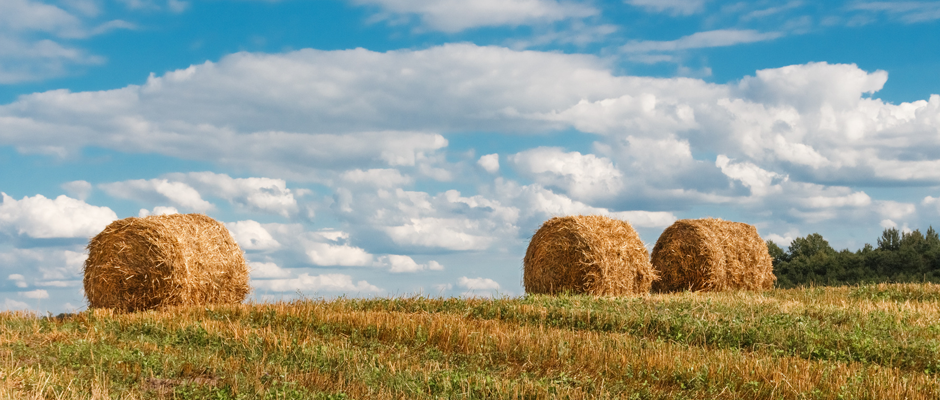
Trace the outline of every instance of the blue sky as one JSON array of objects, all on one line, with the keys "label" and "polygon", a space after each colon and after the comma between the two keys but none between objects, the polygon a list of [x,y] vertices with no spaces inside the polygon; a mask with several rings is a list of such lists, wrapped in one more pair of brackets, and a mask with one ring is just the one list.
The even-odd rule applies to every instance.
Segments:
[{"label": "blue sky", "polygon": [[521,295],[521,261],[529,238],[543,221],[558,214],[603,214],[631,221],[649,247],[675,219],[713,216],[755,224],[764,238],[786,245],[795,237],[820,232],[836,247],[855,249],[875,239],[883,228],[924,229],[940,220],[940,11],[937,1],[724,2],[701,0],[560,1],[556,0],[238,0],[0,0],[0,301],[0,308],[58,312],[85,308],[80,276],[86,241],[114,219],[166,212],[203,212],[227,224],[251,262],[254,300],[288,299],[298,296],[455,295]]}]

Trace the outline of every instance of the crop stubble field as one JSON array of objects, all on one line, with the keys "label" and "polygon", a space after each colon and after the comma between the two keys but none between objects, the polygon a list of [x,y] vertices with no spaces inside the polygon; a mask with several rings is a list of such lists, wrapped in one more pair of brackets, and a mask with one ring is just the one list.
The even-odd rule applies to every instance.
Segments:
[{"label": "crop stubble field", "polygon": [[0,312],[0,398],[250,398],[293,399],[553,398],[886,399],[940,399],[940,286],[927,283],[739,292],[659,294],[635,297],[541,296],[496,299],[388,298],[317,300],[229,306],[181,307],[134,313],[94,310],[57,318]]}]

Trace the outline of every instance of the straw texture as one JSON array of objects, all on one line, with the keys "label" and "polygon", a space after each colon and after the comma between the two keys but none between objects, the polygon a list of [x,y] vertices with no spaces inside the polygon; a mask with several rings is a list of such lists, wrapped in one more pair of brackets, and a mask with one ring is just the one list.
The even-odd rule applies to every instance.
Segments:
[{"label": "straw texture", "polygon": [[88,243],[89,255],[84,266],[84,289],[91,308],[110,308],[132,311],[144,310],[173,305],[194,305],[232,303],[241,303],[250,290],[247,267],[242,252],[224,225],[207,216],[199,214],[175,214],[136,218],[127,218],[113,222]]},{"label": "straw texture", "polygon": [[602,216],[570,216],[552,218],[544,223],[531,239],[524,260],[524,286],[527,293],[559,294],[564,292],[616,296],[648,293],[655,275],[650,262],[647,250],[632,226],[627,222]]},{"label": "straw texture", "polygon": [[693,220],[689,219],[677,221],[663,232],[653,249],[651,261],[660,278],[653,283],[653,290],[659,292],[686,291],[714,291],[744,289],[749,290],[761,290],[771,288],[776,280],[772,268],[772,261],[766,246],[754,226],[743,223],[708,218]]}]

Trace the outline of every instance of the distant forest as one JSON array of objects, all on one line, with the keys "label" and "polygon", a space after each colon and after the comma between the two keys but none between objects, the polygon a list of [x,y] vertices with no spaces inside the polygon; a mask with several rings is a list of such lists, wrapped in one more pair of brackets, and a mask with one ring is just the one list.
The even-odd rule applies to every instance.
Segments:
[{"label": "distant forest", "polygon": [[777,279],[777,287],[788,288],[813,285],[820,286],[831,286],[889,282],[893,283],[926,282],[940,283],[940,236],[931,226],[925,234],[917,230],[907,233],[903,233],[894,228],[884,230],[881,237],[877,239],[877,247],[867,244],[860,250],[853,252],[847,249],[840,251],[834,250],[824,238],[817,233],[794,239],[786,251],[772,241],[767,241],[768,250],[773,260],[773,269]]}]

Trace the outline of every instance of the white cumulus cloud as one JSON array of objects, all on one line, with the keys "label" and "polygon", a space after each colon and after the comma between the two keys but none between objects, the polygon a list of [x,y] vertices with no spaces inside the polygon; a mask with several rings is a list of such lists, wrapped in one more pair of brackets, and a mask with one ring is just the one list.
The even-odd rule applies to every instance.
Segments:
[{"label": "white cumulus cloud", "polygon": [[916,211],[916,204],[894,201],[883,200],[874,202],[880,215],[886,218],[895,220],[899,220],[914,214]]},{"label": "white cumulus cloud", "polygon": [[611,197],[619,193],[623,186],[623,175],[614,165],[611,160],[591,154],[582,154],[578,152],[567,152],[559,148],[540,147],[513,155],[508,158],[520,172],[532,177],[535,181],[543,185],[557,187],[565,191],[573,198],[584,200]]},{"label": "white cumulus cloud", "polygon": [[722,172],[730,178],[739,181],[751,190],[753,196],[764,196],[774,193],[778,193],[783,189],[778,185],[773,182],[787,179],[776,173],[762,169],[756,165],[748,162],[740,163],[733,163],[731,159],[724,155],[718,155],[716,159],[716,166],[720,168]]},{"label": "white cumulus cloud", "polygon": [[678,219],[672,212],[639,210],[623,211],[612,211],[606,208],[594,207],[580,201],[574,200],[564,195],[555,193],[538,184],[522,185],[497,177],[496,184],[496,195],[504,202],[512,205],[520,211],[522,217],[528,225],[538,226],[543,221],[552,217],[578,215],[602,215],[627,221],[636,227],[666,227]]},{"label": "white cumulus cloud", "polygon": [[161,206],[157,206],[150,210],[144,209],[140,209],[137,216],[141,218],[153,215],[155,216],[162,215],[167,215],[178,214],[179,212],[175,207]]},{"label": "white cumulus cloud", "polygon": [[354,196],[350,193],[339,198],[333,209],[343,217],[362,225],[362,229],[380,233],[397,245],[415,249],[443,249],[457,251],[486,249],[508,234],[510,238],[518,230],[514,224],[518,216],[518,210],[503,205],[499,202],[479,195],[466,197],[456,190],[449,190],[433,196],[425,192],[407,191],[399,188],[394,190],[363,191]]},{"label": "white cumulus cloud", "polygon": [[677,218],[672,212],[654,211],[623,211],[621,212],[610,212],[608,215],[613,218],[624,220],[630,222],[631,226],[638,227],[666,227],[675,222]]},{"label": "white cumulus cloud", "polygon": [[0,310],[6,311],[27,310],[31,309],[30,305],[24,302],[15,300],[9,298],[5,298],[2,304],[0,304]]},{"label": "white cumulus cloud", "polygon": [[17,287],[26,287],[27,282],[35,286],[41,286],[62,287],[80,285],[82,277],[82,268],[87,256],[87,252],[64,249],[57,247],[38,247],[40,248],[19,249],[14,248],[7,252],[0,252],[0,268],[5,268],[15,270],[17,274],[12,274],[9,279],[14,280]]},{"label": "white cumulus cloud", "polygon": [[250,272],[250,276],[252,279],[261,278],[283,278],[291,276],[291,272],[280,267],[275,263],[271,262],[249,262]]},{"label": "white cumulus cloud", "polygon": [[369,170],[356,169],[343,172],[340,176],[343,181],[356,184],[365,184],[377,187],[383,187],[387,188],[394,187],[398,187],[409,184],[413,182],[413,178],[402,174],[398,169],[382,168],[384,169],[367,169]]},{"label": "white cumulus cloud", "polygon": [[92,190],[92,186],[89,182],[82,180],[68,182],[60,186],[72,197],[80,200],[85,201],[91,192]]},{"label": "white cumulus cloud", "polygon": [[82,201],[62,195],[54,199],[49,199],[41,195],[16,200],[2,192],[3,201],[0,205],[0,228],[13,230],[18,234],[36,238],[71,238],[90,237],[99,233],[111,222],[117,219],[117,215],[109,208],[90,205]]},{"label": "white cumulus cloud", "polygon": [[41,289],[35,289],[37,290],[22,292],[18,292],[21,296],[32,299],[45,299],[49,297],[48,291]]},{"label": "white cumulus cloud", "polygon": [[480,157],[477,163],[480,166],[485,170],[490,173],[497,173],[499,170],[499,156],[497,153],[485,155]]},{"label": "white cumulus cloud", "polygon": [[311,243],[306,246],[306,253],[311,263],[322,266],[372,266],[374,261],[374,256],[361,248],[345,244]]},{"label": "white cumulus cloud", "polygon": [[342,292],[355,294],[356,293],[374,293],[381,292],[382,289],[363,280],[360,280],[354,283],[351,276],[343,274],[328,274],[312,275],[304,273],[295,278],[287,279],[274,279],[254,281],[252,283],[256,288],[278,292],[294,292],[298,291],[307,292]]},{"label": "white cumulus cloud", "polygon": [[380,266],[388,268],[389,272],[396,273],[410,273],[428,270],[444,270],[443,266],[439,263],[433,260],[432,260],[425,264],[420,264],[415,261],[411,257],[403,255],[395,255],[391,254],[389,255],[378,257],[377,264]]},{"label": "white cumulus cloud", "polygon": [[435,247],[456,250],[480,250],[488,248],[496,238],[473,233],[481,230],[479,221],[469,219],[449,218],[415,218],[403,224],[385,227],[384,231],[394,242],[402,244],[425,247]]},{"label": "white cumulus cloud", "polygon": [[457,280],[457,286],[465,289],[462,296],[478,297],[495,296],[501,288],[499,283],[489,278],[484,278],[480,277],[476,278],[470,278],[463,276]]},{"label": "white cumulus cloud", "polygon": [[802,110],[819,110],[824,104],[838,109],[857,106],[863,100],[862,95],[873,93],[882,89],[888,78],[888,73],[881,70],[869,73],[860,69],[855,64],[830,64],[823,62],[814,62],[802,65],[795,65],[757,71],[756,76],[746,77],[740,81],[737,88],[747,98],[759,101],[763,104],[770,105],[787,104]]},{"label": "white cumulus cloud", "polygon": [[98,186],[112,197],[135,200],[147,203],[164,203],[169,202],[186,209],[198,212],[204,212],[214,209],[214,205],[202,198],[199,192],[189,185],[184,183],[165,179],[155,179],[145,180],[140,179],[102,184]]},{"label": "white cumulus cloud", "polygon": [[7,279],[13,281],[16,286],[20,288],[24,288],[28,286],[29,285],[25,282],[25,278],[23,275],[19,274],[10,274]]},{"label": "white cumulus cloud", "polygon": [[252,220],[245,220],[225,224],[241,248],[247,250],[270,250],[279,248],[281,245],[259,222]]},{"label": "white cumulus cloud", "polygon": [[86,12],[72,13],[56,5],[34,0],[5,0],[0,3],[0,84],[39,80],[67,74],[71,66],[103,63],[103,58],[89,53],[83,49],[66,44],[116,29],[132,28],[133,24],[120,20],[111,20],[93,27],[87,20],[89,15],[97,14],[96,6],[76,8],[84,8]]},{"label": "white cumulus cloud", "polygon": [[[743,218],[759,220],[773,232],[785,232],[794,223],[838,222],[874,224],[885,218],[904,223],[918,213],[895,217],[861,187],[940,184],[940,95],[891,103],[877,98],[889,74],[848,64],[809,63],[761,70],[734,83],[712,83],[699,79],[625,76],[600,57],[559,52],[524,51],[465,43],[381,52],[362,49],[327,51],[307,49],[276,54],[241,53],[148,78],[144,84],[91,92],[49,91],[20,96],[16,102],[0,106],[0,144],[24,153],[66,156],[88,147],[199,160],[269,178],[248,182],[220,174],[206,175],[208,184],[189,174],[159,178],[188,186],[196,194],[157,188],[159,182],[143,181],[146,191],[127,184],[111,191],[154,205],[171,205],[182,210],[210,207],[218,196],[248,210],[296,217],[304,211],[342,227],[355,240],[329,240],[292,225],[263,225],[282,246],[264,256],[290,254],[292,264],[310,263],[309,251],[324,261],[344,252],[359,264],[375,264],[377,257],[394,252],[420,258],[428,253],[512,249],[527,232],[551,215],[595,213],[623,217],[638,226],[659,227],[674,218],[673,212],[700,207],[735,207]],[[469,132],[500,132],[505,135],[566,132],[582,144],[563,148],[515,149],[504,158],[523,180],[490,175],[463,141],[448,142],[448,138]],[[770,38],[766,33],[739,30],[687,36],[668,44],[647,43],[647,54],[671,53],[673,49],[721,45]],[[316,193],[297,203],[301,193],[286,182],[317,183]],[[897,203],[919,202],[899,197]]]},{"label": "white cumulus cloud", "polygon": [[219,174],[211,172],[192,172],[184,174],[168,174],[167,178],[174,181],[182,182],[198,190],[200,194],[220,197],[236,205],[246,209],[271,213],[289,217],[298,210],[296,199],[284,180],[260,177],[242,178],[233,178],[226,174]]}]

